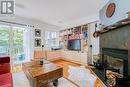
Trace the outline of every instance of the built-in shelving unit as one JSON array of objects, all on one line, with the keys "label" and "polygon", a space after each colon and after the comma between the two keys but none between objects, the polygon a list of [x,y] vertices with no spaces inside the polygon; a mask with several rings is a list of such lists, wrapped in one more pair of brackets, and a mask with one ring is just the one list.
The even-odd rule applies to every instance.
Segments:
[{"label": "built-in shelving unit", "polygon": [[63,30],[60,31],[60,44],[64,44],[64,49],[67,50],[67,43],[70,38],[68,37],[70,36],[74,39],[81,39],[81,51],[85,51],[87,46],[88,34],[88,24],[83,24],[85,25],[78,26],[71,28],[70,28]]}]

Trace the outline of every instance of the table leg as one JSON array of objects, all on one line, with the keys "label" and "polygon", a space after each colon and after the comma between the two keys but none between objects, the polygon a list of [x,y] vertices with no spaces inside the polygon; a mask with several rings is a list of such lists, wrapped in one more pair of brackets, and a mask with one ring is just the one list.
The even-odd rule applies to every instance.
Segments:
[{"label": "table leg", "polygon": [[53,85],[56,87],[58,86],[58,79],[54,80],[53,81]]}]

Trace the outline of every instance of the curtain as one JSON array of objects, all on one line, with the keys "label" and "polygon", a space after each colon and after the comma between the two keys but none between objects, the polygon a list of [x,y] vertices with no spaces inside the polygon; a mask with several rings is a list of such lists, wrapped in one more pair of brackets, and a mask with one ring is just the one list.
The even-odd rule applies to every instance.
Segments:
[{"label": "curtain", "polygon": [[24,45],[23,43],[25,55],[25,61],[31,61],[29,60],[33,59],[34,53],[34,29],[31,27],[26,27],[24,31],[24,35],[23,40],[24,38]]}]

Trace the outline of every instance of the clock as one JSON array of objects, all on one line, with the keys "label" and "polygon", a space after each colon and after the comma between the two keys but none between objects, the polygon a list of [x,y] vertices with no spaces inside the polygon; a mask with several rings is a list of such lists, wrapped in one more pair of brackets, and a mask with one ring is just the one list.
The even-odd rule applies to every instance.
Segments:
[{"label": "clock", "polygon": [[107,8],[106,12],[106,16],[109,18],[113,16],[115,12],[116,8],[116,4],[114,3],[110,3]]}]

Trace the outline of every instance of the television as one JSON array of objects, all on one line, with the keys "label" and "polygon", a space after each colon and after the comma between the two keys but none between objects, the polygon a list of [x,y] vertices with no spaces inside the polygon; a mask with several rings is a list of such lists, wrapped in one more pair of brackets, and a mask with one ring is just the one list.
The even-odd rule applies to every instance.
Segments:
[{"label": "television", "polygon": [[68,42],[67,46],[68,50],[79,51],[81,51],[81,39],[76,39],[72,40],[68,40]]}]

